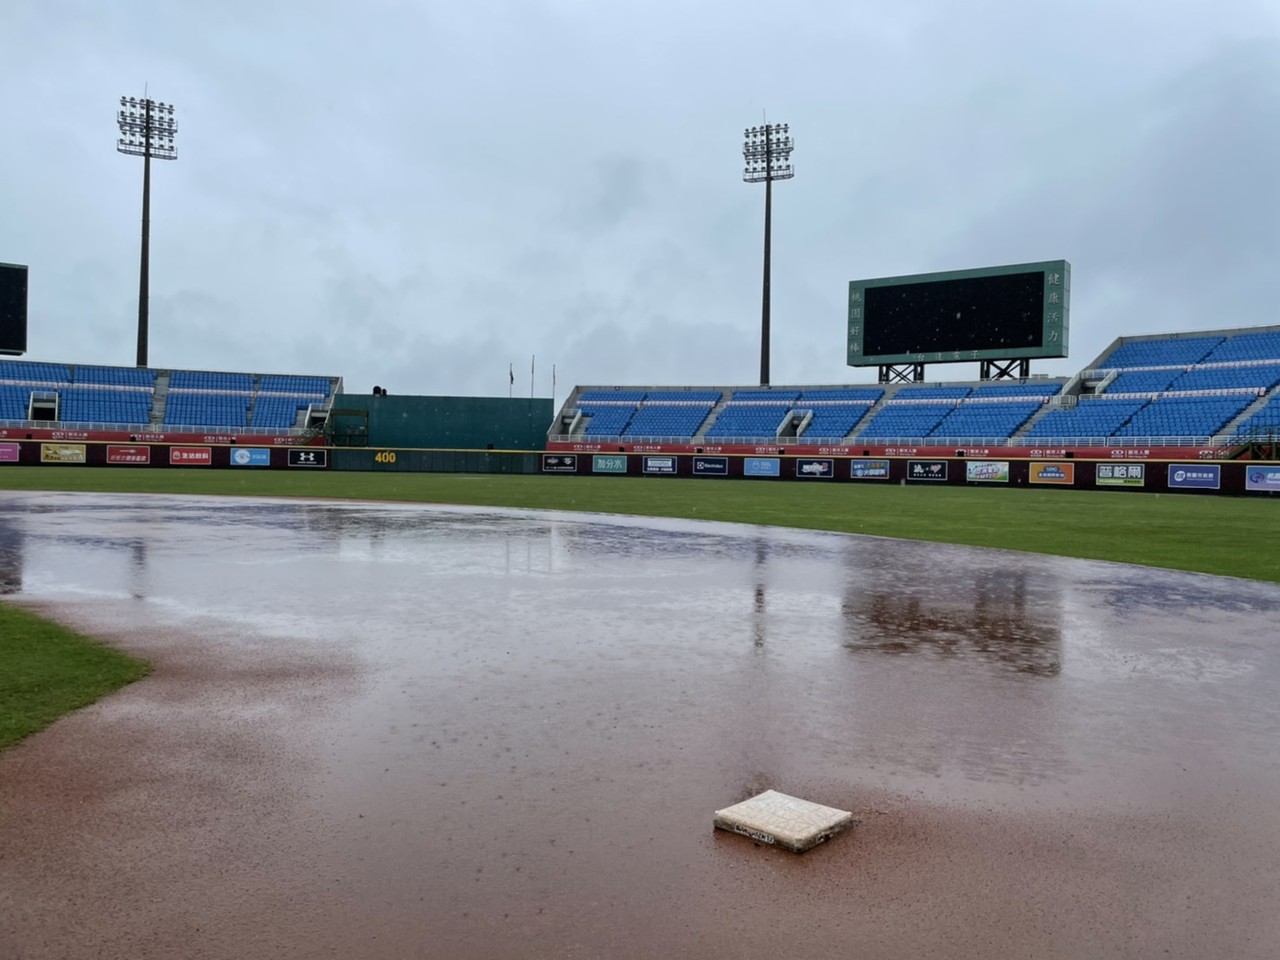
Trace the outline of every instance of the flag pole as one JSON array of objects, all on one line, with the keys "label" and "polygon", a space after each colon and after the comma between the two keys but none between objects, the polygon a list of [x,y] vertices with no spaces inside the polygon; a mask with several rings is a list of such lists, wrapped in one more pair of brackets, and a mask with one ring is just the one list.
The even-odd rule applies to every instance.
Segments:
[{"label": "flag pole", "polygon": [[509,362],[509,398],[513,397],[512,396],[514,384],[514,377],[513,364]]}]

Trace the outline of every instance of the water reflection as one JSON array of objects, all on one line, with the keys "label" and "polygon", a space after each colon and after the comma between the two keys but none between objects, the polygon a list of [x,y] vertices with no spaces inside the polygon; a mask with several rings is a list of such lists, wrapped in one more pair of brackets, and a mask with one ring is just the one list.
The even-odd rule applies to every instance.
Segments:
[{"label": "water reflection", "polygon": [[895,655],[921,653],[942,657],[970,657],[992,662],[1017,672],[1050,678],[1062,671],[1062,586],[1059,576],[1032,562],[986,565],[961,562],[937,562],[927,550],[894,548],[879,544],[867,549],[858,577],[851,577],[844,588],[841,605],[845,629],[844,646],[852,651]]},{"label": "water reflection", "polygon": [[24,540],[22,532],[5,517],[0,516],[0,595],[21,593],[23,585],[23,554]]}]

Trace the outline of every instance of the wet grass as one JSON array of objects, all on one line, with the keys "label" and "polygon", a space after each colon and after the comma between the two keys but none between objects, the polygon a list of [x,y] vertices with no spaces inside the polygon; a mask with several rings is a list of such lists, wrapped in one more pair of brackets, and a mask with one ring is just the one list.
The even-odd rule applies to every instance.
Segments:
[{"label": "wet grass", "polygon": [[0,751],[49,725],[61,716],[91,703],[150,672],[147,664],[13,606],[0,603]]},{"label": "wet grass", "polygon": [[1272,498],[1122,492],[749,481],[719,481],[707,479],[275,471],[243,472],[153,468],[131,470],[78,467],[0,467],[0,489],[307,497],[468,504],[690,518],[773,525],[1022,550],[1280,582],[1280,550],[1275,549],[1273,532],[1280,524],[1280,504]]}]

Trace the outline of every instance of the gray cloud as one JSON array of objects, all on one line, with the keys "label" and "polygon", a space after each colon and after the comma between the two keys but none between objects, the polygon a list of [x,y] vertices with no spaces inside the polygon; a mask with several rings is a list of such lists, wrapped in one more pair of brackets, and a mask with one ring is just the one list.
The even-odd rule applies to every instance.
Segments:
[{"label": "gray cloud", "polygon": [[[740,131],[762,115],[793,124],[798,178],[775,189],[774,382],[858,382],[875,375],[843,366],[843,300],[848,279],[1064,257],[1074,263],[1072,357],[1037,366],[1055,374],[1083,367],[1117,334],[1271,322],[1279,218],[1273,178],[1280,155],[1280,13],[1272,2],[1230,0],[1203,8],[1093,0],[1047,11],[1010,0],[961,5],[932,1],[706,4],[485,1],[462,5],[247,2],[192,3],[13,0],[0,41],[0,78],[9,88],[4,127],[26,139],[4,156],[0,259],[31,264],[30,358],[130,364],[135,340],[140,162],[113,154],[115,98],[149,83],[152,96],[178,104],[180,159],[154,171],[151,362],[165,366],[343,374],[352,390],[383,384],[398,393],[504,393],[509,362],[527,396],[529,355],[537,354],[541,394],[556,363],[560,397],[573,382],[751,383],[758,369],[762,189],[740,183]],[[933,368],[940,377],[969,375],[965,368]]]}]

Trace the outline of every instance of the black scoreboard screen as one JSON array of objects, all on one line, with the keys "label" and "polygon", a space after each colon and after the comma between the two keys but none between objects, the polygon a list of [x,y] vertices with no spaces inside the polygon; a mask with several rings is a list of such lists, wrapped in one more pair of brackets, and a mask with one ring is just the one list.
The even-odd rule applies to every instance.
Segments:
[{"label": "black scoreboard screen", "polygon": [[1064,260],[1049,262],[856,281],[849,284],[848,327],[848,363],[853,366],[1062,357],[1067,355],[1070,265]]},{"label": "black scoreboard screen", "polygon": [[27,266],[0,263],[0,355],[21,355],[27,351]]}]

